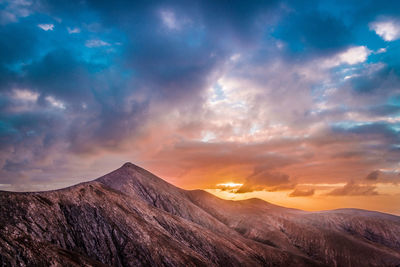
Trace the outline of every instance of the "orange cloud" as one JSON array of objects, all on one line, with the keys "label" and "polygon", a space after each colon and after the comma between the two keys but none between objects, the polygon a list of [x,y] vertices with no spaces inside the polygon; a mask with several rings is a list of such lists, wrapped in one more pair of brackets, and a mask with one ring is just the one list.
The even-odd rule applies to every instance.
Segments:
[{"label": "orange cloud", "polygon": [[296,189],[289,194],[289,197],[303,197],[310,196],[314,195],[315,191],[314,189],[310,189],[304,190],[296,188]]},{"label": "orange cloud", "polygon": [[247,178],[243,185],[237,190],[237,193],[246,193],[254,191],[260,191],[264,190],[269,191],[278,191],[290,189],[294,188],[295,184],[291,182],[288,175],[283,173],[275,172],[271,172],[266,170],[264,171],[256,171],[251,175]]}]

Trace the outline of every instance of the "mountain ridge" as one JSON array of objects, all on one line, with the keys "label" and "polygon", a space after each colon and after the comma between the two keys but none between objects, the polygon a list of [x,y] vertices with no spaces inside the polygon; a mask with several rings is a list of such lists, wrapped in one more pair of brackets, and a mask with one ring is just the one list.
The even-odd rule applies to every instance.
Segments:
[{"label": "mountain ridge", "polygon": [[281,207],[259,199],[242,201],[223,200],[201,190],[185,190],[174,186],[142,168],[131,163],[125,163],[122,167],[90,182],[85,182],[62,189],[39,192],[0,192],[0,216],[5,219],[0,221],[0,261],[5,266],[53,265],[60,266],[199,266],[207,265],[216,266],[226,265],[237,266],[400,266],[400,217],[371,211],[358,210],[310,212]]}]

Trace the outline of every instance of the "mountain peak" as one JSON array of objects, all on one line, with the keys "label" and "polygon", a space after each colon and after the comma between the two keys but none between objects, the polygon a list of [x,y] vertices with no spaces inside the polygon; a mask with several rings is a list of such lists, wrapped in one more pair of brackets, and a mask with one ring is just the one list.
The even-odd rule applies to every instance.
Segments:
[{"label": "mountain peak", "polygon": [[[105,175],[95,180],[100,182],[112,188],[128,194],[136,194],[143,195],[142,193],[145,191],[154,191],[154,197],[162,192],[168,192],[171,194],[177,194],[177,192],[182,190],[178,188],[160,178],[146,170],[130,162],[125,162],[120,168]],[[146,199],[148,198],[147,194],[144,194]]]},{"label": "mountain peak", "polygon": [[121,171],[126,171],[130,173],[143,172],[147,172],[146,170],[139,166],[131,162],[125,162],[121,167],[114,171],[123,170]]},{"label": "mountain peak", "polygon": [[122,168],[140,168],[138,166],[130,162],[128,162],[124,163],[121,167]]},{"label": "mountain peak", "polygon": [[119,168],[95,180],[112,187],[119,187],[114,189],[116,189],[120,190],[121,188],[120,187],[125,185],[134,179],[134,180],[137,179],[144,170],[140,167],[130,162],[126,162]]}]

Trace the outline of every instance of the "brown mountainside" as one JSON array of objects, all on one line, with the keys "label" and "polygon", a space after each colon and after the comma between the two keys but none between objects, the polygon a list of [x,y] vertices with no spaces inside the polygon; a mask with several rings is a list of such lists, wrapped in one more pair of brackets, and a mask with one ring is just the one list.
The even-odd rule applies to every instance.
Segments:
[{"label": "brown mountainside", "polygon": [[175,187],[145,170],[127,162],[120,168],[96,180],[55,191],[28,193],[0,192],[0,262],[2,266],[281,266],[400,266],[400,217],[371,211],[347,209],[318,212],[308,212],[280,207],[258,199],[239,201],[222,200],[202,190],[188,191]]}]

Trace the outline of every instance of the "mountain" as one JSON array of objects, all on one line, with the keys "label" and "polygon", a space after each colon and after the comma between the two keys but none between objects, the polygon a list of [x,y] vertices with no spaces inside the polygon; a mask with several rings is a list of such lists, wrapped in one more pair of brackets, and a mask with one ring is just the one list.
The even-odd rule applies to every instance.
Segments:
[{"label": "mountain", "polygon": [[0,191],[0,266],[400,266],[400,217],[383,213],[352,209],[345,209],[317,212],[309,212],[277,206],[258,199],[238,201],[222,200],[202,190],[183,190],[168,183],[134,164],[126,163],[120,168],[93,181],[54,191],[21,193]]}]

